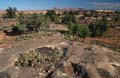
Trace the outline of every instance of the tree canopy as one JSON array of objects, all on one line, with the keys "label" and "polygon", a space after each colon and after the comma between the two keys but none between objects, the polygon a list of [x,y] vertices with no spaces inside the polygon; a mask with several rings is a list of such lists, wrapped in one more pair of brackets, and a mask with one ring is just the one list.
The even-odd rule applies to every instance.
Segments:
[{"label": "tree canopy", "polygon": [[16,15],[17,8],[13,7],[14,8],[10,7],[7,9],[6,8],[6,13],[5,17],[8,18],[14,18],[18,15]]}]

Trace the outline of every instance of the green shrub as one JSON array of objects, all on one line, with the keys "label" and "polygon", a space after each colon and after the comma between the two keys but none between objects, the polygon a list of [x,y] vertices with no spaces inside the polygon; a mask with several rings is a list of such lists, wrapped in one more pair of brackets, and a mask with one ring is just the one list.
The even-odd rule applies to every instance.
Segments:
[{"label": "green shrub", "polygon": [[58,14],[55,14],[57,13],[53,10],[48,10],[46,14],[47,15],[45,16],[50,18],[52,22],[59,23],[60,23],[60,19]]},{"label": "green shrub", "polygon": [[84,38],[88,36],[89,31],[87,27],[88,26],[83,25],[79,25],[81,26],[78,26],[77,31],[77,35],[80,37]]},{"label": "green shrub", "polygon": [[105,34],[108,30],[110,25],[108,20],[106,19],[100,19],[102,20],[97,20],[93,22],[89,25],[89,27],[91,34],[92,37],[101,36],[105,35]]},{"label": "green shrub", "polygon": [[68,26],[69,30],[69,34],[78,36],[84,38],[88,36],[89,32],[89,31],[87,26],[78,24],[70,23]]},{"label": "green shrub", "polygon": [[31,15],[30,14],[29,18],[26,19],[28,19],[27,24],[28,29],[31,31],[31,30],[34,31],[38,32],[39,31],[42,29],[42,30],[46,30],[48,28],[49,22],[49,17],[45,17],[45,16],[41,14],[37,14],[35,13]]},{"label": "green shrub", "polygon": [[79,22],[78,21],[76,17],[74,17],[76,16],[71,14],[67,14],[63,17],[62,22],[62,23],[67,24],[69,24],[71,22],[75,24]]},{"label": "green shrub", "polygon": [[21,34],[28,30],[26,25],[24,24],[19,24],[15,26],[12,28],[13,33],[21,33]]}]

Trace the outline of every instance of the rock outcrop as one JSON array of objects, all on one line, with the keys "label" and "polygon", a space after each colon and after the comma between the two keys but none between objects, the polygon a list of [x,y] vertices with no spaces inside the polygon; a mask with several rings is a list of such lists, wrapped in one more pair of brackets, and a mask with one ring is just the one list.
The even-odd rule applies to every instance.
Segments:
[{"label": "rock outcrop", "polygon": [[119,70],[120,63],[119,58],[120,60],[120,53],[112,51],[106,48],[94,45],[86,44],[80,44],[74,43],[71,45],[69,45],[67,52],[64,58],[58,63],[58,68],[57,66],[54,72],[52,70],[52,74],[50,78],[120,78],[120,68]]},{"label": "rock outcrop", "polygon": [[[35,49],[30,49],[27,53],[31,52],[31,50],[37,51],[35,50],[40,50],[41,54],[40,52],[41,56],[42,54],[43,53],[45,57],[43,58],[46,58],[45,54],[46,56],[47,54],[45,53],[54,52],[54,48],[55,49],[59,50],[59,52],[63,52],[64,53],[60,53],[60,59],[59,59],[53,63],[55,64],[49,63],[51,65],[46,67],[46,65],[47,63],[42,64],[36,60],[36,62],[31,62],[31,64],[33,63],[39,66],[35,67],[31,65],[29,66],[28,64],[24,66],[19,69],[15,69],[16,66],[9,68],[8,72],[10,73],[4,72],[6,73],[0,73],[0,78],[10,78],[11,75],[11,78],[120,78],[120,53],[118,52],[112,51],[106,48],[99,46],[89,44],[74,42],[64,42],[57,45],[46,45],[34,48]],[[48,55],[49,59],[50,58],[52,57]],[[42,60],[46,61],[46,59],[44,59]],[[13,72],[9,72],[9,71],[13,70],[11,71]],[[32,59],[34,60],[33,56]],[[36,55],[35,59],[37,57]],[[27,59],[29,59],[28,57]]]}]

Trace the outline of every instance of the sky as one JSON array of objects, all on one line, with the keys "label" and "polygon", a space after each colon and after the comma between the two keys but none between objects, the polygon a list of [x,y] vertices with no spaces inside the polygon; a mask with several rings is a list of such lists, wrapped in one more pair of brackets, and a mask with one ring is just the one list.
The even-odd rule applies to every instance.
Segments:
[{"label": "sky", "polygon": [[15,7],[19,10],[40,10],[51,9],[55,7],[62,8],[78,8],[93,9],[105,9],[116,10],[120,10],[120,0],[0,0],[0,10],[4,10],[9,7],[12,6],[10,7]]}]

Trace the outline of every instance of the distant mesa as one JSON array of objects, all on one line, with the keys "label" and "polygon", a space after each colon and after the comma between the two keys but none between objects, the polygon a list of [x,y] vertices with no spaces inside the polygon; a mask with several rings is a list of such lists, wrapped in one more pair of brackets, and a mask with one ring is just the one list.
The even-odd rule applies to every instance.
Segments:
[{"label": "distant mesa", "polygon": [[86,9],[80,8],[59,8],[55,7],[54,10],[59,11],[84,11]]}]

